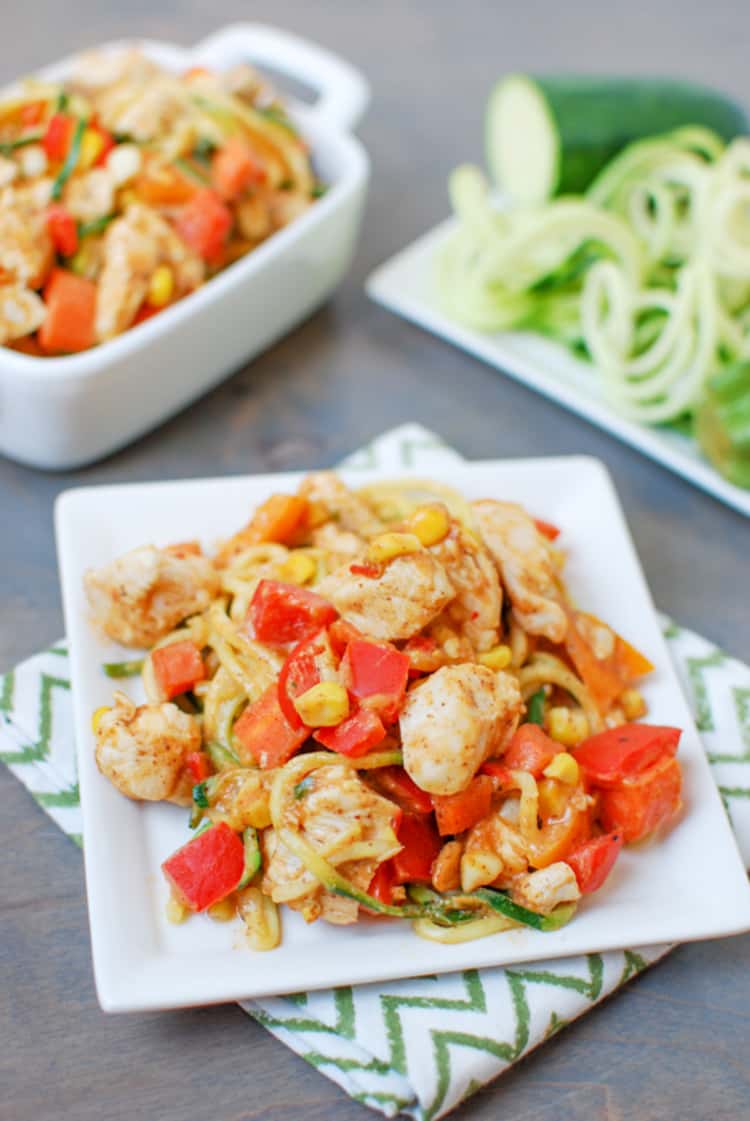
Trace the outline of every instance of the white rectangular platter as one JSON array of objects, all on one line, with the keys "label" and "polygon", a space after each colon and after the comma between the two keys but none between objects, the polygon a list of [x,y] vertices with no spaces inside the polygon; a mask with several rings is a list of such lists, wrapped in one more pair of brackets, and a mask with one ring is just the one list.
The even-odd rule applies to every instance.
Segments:
[{"label": "white rectangular platter", "polygon": [[584,417],[742,513],[750,516],[750,491],[729,483],[703,458],[695,442],[682,434],[666,428],[650,428],[618,416],[601,394],[596,369],[573,356],[562,346],[540,336],[519,332],[483,333],[452,321],[440,307],[433,291],[434,261],[441,247],[456,227],[455,221],[450,219],[431,230],[375,270],[368,279],[367,292],[376,302],[488,363],[504,373]]},{"label": "white rectangular platter", "polygon": [[[84,571],[143,543],[163,544],[198,537],[207,549],[245,523],[252,508],[274,491],[294,491],[301,476],[295,474],[84,488],[63,493],[56,506],[56,526],[67,631],[71,652],[80,790],[84,821],[86,875],[95,973],[100,1003],[108,1011],[170,1008],[285,992],[542,959],[655,943],[726,935],[750,929],[750,887],[704,754],[674,672],[618,501],[607,472],[594,458],[575,457],[444,465],[434,475],[470,496],[514,499],[563,529],[560,543],[569,553],[567,577],[573,599],[607,621],[647,654],[657,667],[645,688],[652,722],[683,727],[680,755],[685,773],[685,814],[661,843],[623,854],[604,890],[584,901],[572,923],[553,935],[522,929],[459,945],[440,945],[418,939],[406,922],[365,920],[352,927],[333,927],[319,921],[309,926],[285,908],[282,946],[268,954],[254,954],[243,942],[240,922],[225,925],[199,915],[182,926],[170,926],[165,917],[167,890],[159,864],[189,838],[187,811],[173,806],[135,803],[121,796],[96,770],[90,714],[111,701],[114,684],[102,671],[102,662],[134,656],[100,637],[89,625],[82,583]],[[384,476],[383,472],[345,471],[342,476],[356,486]],[[142,699],[139,679],[122,683],[135,699]]]}]

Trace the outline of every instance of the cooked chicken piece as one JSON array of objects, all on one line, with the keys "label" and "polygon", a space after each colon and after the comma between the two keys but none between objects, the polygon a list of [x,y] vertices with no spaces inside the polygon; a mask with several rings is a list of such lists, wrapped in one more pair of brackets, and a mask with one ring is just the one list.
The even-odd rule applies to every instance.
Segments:
[{"label": "cooked chicken piece", "polygon": [[[287,809],[284,826],[297,830],[308,843],[361,889],[366,890],[378,863],[396,853],[400,847],[393,830],[395,807],[391,802],[377,794],[359,778],[355,770],[346,764],[333,763],[314,770],[304,782],[309,785],[302,797],[296,799]],[[267,848],[263,889],[276,902],[287,902],[311,921],[321,913],[331,922],[346,923],[357,921],[357,906],[338,905],[336,897],[322,891],[318,881],[276,836]],[[379,847],[378,857],[358,860],[342,859],[351,845],[370,841]]]},{"label": "cooked chicken piece", "polygon": [[265,104],[273,102],[277,97],[274,87],[253,67],[246,63],[239,63],[222,72],[219,77],[222,86],[225,91],[252,104],[258,102]]},{"label": "cooked chicken piece", "polygon": [[437,653],[434,665],[430,666],[428,661],[422,665],[428,670],[439,668],[444,665],[463,662],[475,662],[475,649],[468,637],[462,633],[451,617],[452,602],[427,629],[427,637],[437,642]]},{"label": "cooked chicken piece", "polygon": [[501,580],[510,597],[513,613],[520,624],[529,633],[543,636],[556,643],[564,641],[567,628],[567,616],[560,602],[561,596],[556,577],[552,553],[548,542],[538,531],[532,519],[522,507],[516,504],[491,500],[481,500],[472,503],[481,535],[499,569]]},{"label": "cooked chicken piece", "polygon": [[463,846],[461,842],[453,840],[445,843],[442,847],[432,866],[431,872],[433,889],[441,893],[457,889],[461,886],[460,871]]},{"label": "cooked chicken piece", "polygon": [[66,185],[63,196],[64,203],[70,213],[81,222],[88,223],[103,217],[114,210],[115,184],[113,177],[107,168],[95,168],[87,172],[72,177]]},{"label": "cooked chicken piece", "polygon": [[116,692],[114,706],[102,714],[96,730],[96,762],[100,771],[121,793],[134,800],[157,801],[167,800],[184,805],[190,802],[190,779],[185,783],[183,771],[186,755],[201,748],[201,730],[196,720],[171,703],[136,706],[124,693]]},{"label": "cooked chicken piece", "polygon": [[519,874],[528,872],[528,861],[526,844],[520,832],[504,817],[502,810],[498,810],[482,820],[472,827],[467,835],[461,862],[461,886],[464,891],[472,891],[481,886],[489,884],[505,885],[514,881]]},{"label": "cooked chicken piece", "polygon": [[483,665],[461,664],[442,667],[408,693],[399,719],[405,769],[420,788],[433,794],[454,794],[466,788],[484,760],[494,754],[499,754],[514,732],[524,706],[516,678],[506,673],[495,673]]},{"label": "cooked chicken piece", "polygon": [[249,197],[243,198],[236,204],[235,210],[237,225],[242,236],[252,241],[258,241],[268,236],[274,230],[270,211],[265,197],[260,194],[255,194]]},{"label": "cooked chicken piece", "polygon": [[515,877],[510,889],[510,894],[513,901],[533,911],[543,914],[548,914],[561,903],[577,902],[581,895],[574,872],[567,863],[560,861],[538,870]]},{"label": "cooked chicken piece", "polygon": [[204,274],[204,266],[200,258],[187,247],[164,219],[150,208],[133,202],[122,217],[112,222],[105,235],[103,247],[103,265],[98,287],[96,324],[97,336],[102,341],[117,335],[129,326],[146,295],[151,276],[158,265],[167,263],[174,273],[176,296],[183,295],[200,284]]},{"label": "cooked chicken piece", "polygon": [[341,529],[335,522],[328,522],[313,530],[311,536],[313,546],[327,551],[329,555],[328,560],[332,569],[362,554],[366,546],[366,542],[357,534],[350,531]]},{"label": "cooked chicken piece", "polygon": [[289,189],[269,192],[267,203],[274,228],[279,229],[291,223],[309,208],[313,204],[309,194],[303,191]]},{"label": "cooked chicken piece", "polygon": [[382,531],[384,527],[378,517],[364,500],[352,492],[333,472],[322,471],[309,474],[300,485],[298,494],[312,502],[319,503],[328,511],[330,518],[343,529],[352,531],[365,537],[369,537]]},{"label": "cooked chicken piece", "polygon": [[8,275],[25,287],[36,288],[41,286],[52,263],[54,252],[43,211],[49,196],[47,181],[43,180],[33,189],[8,187],[0,193],[0,272]]},{"label": "cooked chicken piece", "polygon": [[94,96],[99,92],[118,83],[129,82],[136,84],[145,83],[159,72],[158,66],[152,62],[138,48],[130,48],[113,51],[106,51],[94,49],[83,52],[75,57],[69,85],[85,94]]},{"label": "cooked chicken piece", "polygon": [[350,563],[346,563],[321,581],[315,590],[333,604],[341,615],[359,629],[377,639],[388,640],[407,639],[417,634],[439,614],[454,595],[453,588],[442,565],[427,550],[393,558],[377,576],[364,575],[352,572]]},{"label": "cooked chicken piece", "polygon": [[0,284],[0,344],[25,336],[36,330],[44,321],[46,314],[46,306],[37,293],[26,288],[20,284]]},{"label": "cooked chicken piece", "polygon": [[455,522],[448,536],[430,550],[442,563],[457,594],[446,610],[446,616],[471,643],[476,651],[483,652],[497,644],[502,602],[502,594],[496,568],[486,546]]},{"label": "cooked chicken piece", "polygon": [[129,552],[102,568],[88,571],[84,578],[85,589],[92,612],[92,621],[110,637],[126,646],[150,647],[187,617],[205,610],[219,590],[219,578],[209,559],[195,555],[178,557],[152,546],[143,546]]},{"label": "cooked chicken piece", "polygon": [[0,188],[5,187],[12,183],[18,174],[19,168],[15,161],[6,157],[0,156]]},{"label": "cooked chicken piece", "polygon": [[102,91],[96,99],[96,105],[101,123],[112,132],[123,133],[137,141],[143,142],[170,134],[178,127],[180,120],[186,113],[188,93],[178,79],[169,74],[157,73],[150,76],[146,82],[125,80]]}]

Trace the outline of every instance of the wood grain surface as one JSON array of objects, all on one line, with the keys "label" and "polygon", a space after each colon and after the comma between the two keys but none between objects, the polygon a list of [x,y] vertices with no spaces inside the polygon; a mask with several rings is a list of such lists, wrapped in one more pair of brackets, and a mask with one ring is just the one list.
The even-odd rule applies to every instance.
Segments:
[{"label": "wood grain surface", "polygon": [[[660,607],[743,658],[750,658],[747,593],[750,523],[582,421],[368,303],[362,281],[375,265],[446,214],[445,175],[457,161],[480,156],[482,105],[493,79],[509,68],[686,74],[749,98],[750,11],[745,0],[630,2],[419,3],[281,0],[272,5],[211,0],[36,2],[5,2],[0,40],[0,80],[98,40],[136,33],[190,43],[227,22],[245,18],[271,22],[321,41],[363,68],[372,83],[374,101],[360,133],[372,156],[374,175],[360,248],[351,273],[334,299],[299,329],[199,403],[130,448],[91,469],[49,476],[0,460],[0,670],[8,667],[63,633],[51,520],[54,497],[72,484],[312,467],[330,463],[387,427],[411,418],[433,427],[467,456],[586,452],[603,458],[614,475],[654,597]],[[5,770],[0,770],[0,1121],[252,1121],[363,1121],[369,1114],[232,1006],[165,1014],[105,1017],[93,991],[81,856]],[[750,1116],[750,1077],[745,1042],[750,1022],[750,936],[685,947],[550,1042],[455,1113],[456,1121],[741,1121]]]}]

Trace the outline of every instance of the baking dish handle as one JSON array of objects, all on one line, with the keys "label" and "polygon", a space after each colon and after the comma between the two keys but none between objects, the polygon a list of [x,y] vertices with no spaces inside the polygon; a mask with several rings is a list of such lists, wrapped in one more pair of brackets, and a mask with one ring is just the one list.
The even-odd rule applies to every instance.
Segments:
[{"label": "baking dish handle", "polygon": [[225,66],[242,61],[267,65],[280,73],[302,81],[317,91],[318,97],[310,109],[319,119],[346,130],[355,129],[370,100],[369,86],[362,73],[333,53],[293,34],[267,25],[251,23],[239,23],[223,29],[199,43],[195,50],[203,61]]}]

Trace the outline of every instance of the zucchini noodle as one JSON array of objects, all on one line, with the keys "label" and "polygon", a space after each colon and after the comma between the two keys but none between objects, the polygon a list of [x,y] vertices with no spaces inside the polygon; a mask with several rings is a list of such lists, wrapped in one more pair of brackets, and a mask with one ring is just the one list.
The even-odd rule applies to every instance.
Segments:
[{"label": "zucchini noodle", "polygon": [[568,692],[578,703],[587,717],[591,735],[603,729],[603,721],[598,709],[589,691],[582,681],[558,658],[553,655],[537,653],[532,656],[530,660],[518,673],[523,698],[526,700],[543,685],[556,685]]},{"label": "zucchini noodle", "polygon": [[450,316],[481,330],[531,329],[587,353],[600,375],[603,395],[623,417],[647,424],[668,423],[696,409],[709,375],[725,362],[750,356],[750,139],[740,137],[727,146],[709,129],[691,126],[629,145],[601,171],[584,196],[556,199],[543,205],[501,209],[493,202],[483,175],[476,167],[459,166],[450,178],[449,190],[458,225],[445,244],[434,267],[438,296]]},{"label": "zucchini noodle", "polygon": [[377,515],[385,521],[400,521],[406,518],[419,506],[433,502],[443,503],[454,518],[473,532],[475,525],[475,521],[470,504],[462,494],[449,485],[429,480],[406,478],[371,484],[359,488],[357,492],[372,508]]},{"label": "zucchini noodle", "polygon": [[504,916],[497,914],[493,914],[454,925],[447,926],[428,918],[419,918],[413,921],[412,928],[418,936],[431,941],[446,944],[456,944],[474,940],[514,928],[518,928],[519,924]]}]

